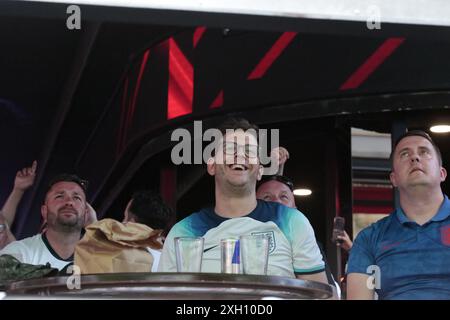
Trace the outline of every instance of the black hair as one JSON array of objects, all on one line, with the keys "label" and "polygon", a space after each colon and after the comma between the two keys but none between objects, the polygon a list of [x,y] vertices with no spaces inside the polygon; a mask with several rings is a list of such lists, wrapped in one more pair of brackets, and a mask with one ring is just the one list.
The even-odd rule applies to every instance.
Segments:
[{"label": "black hair", "polygon": [[238,118],[230,117],[225,120],[218,128],[221,132],[223,136],[225,136],[227,132],[227,130],[236,130],[240,129],[244,131],[250,130],[254,130],[256,134],[255,138],[258,140],[258,133],[259,129],[257,125],[251,123],[247,120],[243,118]]},{"label": "black hair", "polygon": [[390,157],[391,168],[393,169],[393,165],[394,155],[395,150],[400,141],[407,137],[414,136],[419,136],[424,138],[430,142],[434,148],[436,152],[438,157],[439,165],[442,166],[442,156],[439,148],[432,139],[429,135],[429,134],[424,131],[420,130],[412,130],[404,133],[398,138],[394,144]]},{"label": "black hair", "polygon": [[81,178],[74,174],[70,174],[64,173],[56,176],[52,178],[48,185],[47,192],[57,183],[62,182],[72,182],[78,184],[85,194],[86,196],[88,185],[88,181]]},{"label": "black hair", "polygon": [[160,195],[153,191],[149,190],[141,190],[143,191],[138,191],[133,194],[132,199],[129,210],[132,214],[136,216],[136,222],[147,225],[153,229],[166,229],[172,218],[173,212],[171,208],[165,204]]},{"label": "black hair", "polygon": [[285,176],[281,175],[264,175],[262,179],[258,182],[257,187],[257,189],[263,184],[266,182],[274,180],[282,183],[285,185],[292,191],[294,190],[294,186],[293,181],[289,178]]}]

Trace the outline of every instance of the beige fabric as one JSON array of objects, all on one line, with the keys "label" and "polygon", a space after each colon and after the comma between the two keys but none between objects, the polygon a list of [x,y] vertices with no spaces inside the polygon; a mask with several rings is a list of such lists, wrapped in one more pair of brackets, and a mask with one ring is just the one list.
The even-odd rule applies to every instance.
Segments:
[{"label": "beige fabric", "polygon": [[74,264],[80,268],[82,274],[105,273],[132,272],[150,272],[153,262],[153,258],[146,248],[158,249],[162,249],[161,230],[154,230],[145,225],[131,222],[124,224],[112,219],[103,219],[86,227],[86,233],[77,245],[75,251]]}]

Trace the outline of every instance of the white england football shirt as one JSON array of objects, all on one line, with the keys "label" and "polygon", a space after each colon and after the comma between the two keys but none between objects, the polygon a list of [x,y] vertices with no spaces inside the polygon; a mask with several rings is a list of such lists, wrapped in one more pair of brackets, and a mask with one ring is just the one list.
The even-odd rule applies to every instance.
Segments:
[{"label": "white england football shirt", "polygon": [[53,250],[44,234],[39,234],[34,236],[10,243],[4,249],[0,251],[0,255],[8,254],[13,256],[23,263],[26,263],[36,265],[45,265],[46,263],[50,263],[51,267],[61,270],[69,264],[73,262],[73,256],[65,260],[58,256],[58,254]]},{"label": "white england football shirt", "polygon": [[237,218],[224,218],[217,215],[212,208],[202,210],[193,214],[177,223],[170,231],[165,241],[158,270],[162,272],[176,272],[176,262],[174,246],[174,238],[186,236],[201,237],[205,238],[202,265],[202,272],[221,273],[220,261],[220,240],[226,238],[237,238],[242,235],[257,234],[265,234],[269,236],[269,257],[267,274],[290,277],[295,277],[295,275],[316,273],[324,271],[324,263],[319,249],[317,245],[313,229],[308,220],[302,213],[295,209],[277,203],[258,200],[257,208],[245,216]]}]

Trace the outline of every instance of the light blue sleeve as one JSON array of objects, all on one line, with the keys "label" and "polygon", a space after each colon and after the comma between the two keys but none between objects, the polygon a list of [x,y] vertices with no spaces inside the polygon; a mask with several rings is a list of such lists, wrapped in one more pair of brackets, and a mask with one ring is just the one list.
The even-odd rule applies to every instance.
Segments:
[{"label": "light blue sleeve", "polygon": [[314,231],[308,219],[299,210],[289,208],[285,215],[289,231],[287,236],[290,240],[292,244],[293,256],[293,266],[295,274],[309,274],[318,273],[324,271],[325,267],[321,253],[317,244]]},{"label": "light blue sleeve", "polygon": [[166,238],[161,255],[158,268],[158,272],[177,272],[176,264],[175,249],[174,242],[174,238],[179,237],[194,236],[192,229],[190,226],[190,221],[189,217],[182,220],[173,226]]}]

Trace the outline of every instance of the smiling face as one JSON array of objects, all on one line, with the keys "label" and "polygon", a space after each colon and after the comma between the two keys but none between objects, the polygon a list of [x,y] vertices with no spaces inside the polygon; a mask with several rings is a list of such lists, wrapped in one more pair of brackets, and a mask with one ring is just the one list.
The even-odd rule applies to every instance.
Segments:
[{"label": "smiling face", "polygon": [[84,224],[85,217],[87,210],[85,194],[81,187],[77,183],[61,181],[62,182],[55,183],[47,193],[45,202],[40,209],[45,222],[47,220],[48,229],[52,229],[65,232],[81,230],[81,229]]},{"label": "smiling face", "polygon": [[291,190],[283,183],[279,181],[274,180],[270,180],[260,185],[256,193],[257,199],[268,201],[277,202],[292,208],[296,208],[294,196]]},{"label": "smiling face", "polygon": [[225,135],[224,139],[219,142],[219,146],[215,157],[208,162],[208,174],[215,176],[216,186],[222,191],[226,193],[231,193],[237,195],[245,195],[254,192],[256,183],[261,177],[262,173],[262,167],[259,162],[257,150],[258,150],[258,143],[256,137],[250,133],[238,129]]},{"label": "smiling face", "polygon": [[393,169],[390,175],[391,183],[400,189],[423,186],[432,187],[440,186],[440,183],[446,179],[446,170],[440,166],[437,153],[430,141],[420,136],[408,136],[400,141],[394,150],[393,159]]}]

